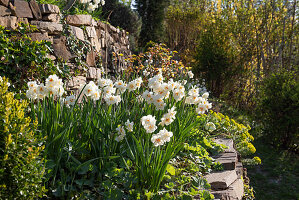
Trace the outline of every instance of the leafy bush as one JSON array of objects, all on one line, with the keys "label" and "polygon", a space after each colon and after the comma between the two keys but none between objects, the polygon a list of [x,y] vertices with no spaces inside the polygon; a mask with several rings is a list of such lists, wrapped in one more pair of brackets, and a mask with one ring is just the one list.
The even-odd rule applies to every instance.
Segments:
[{"label": "leafy bush", "polygon": [[0,195],[1,199],[36,199],[43,196],[46,190],[42,183],[45,170],[43,161],[41,158],[41,153],[44,147],[39,145],[43,141],[38,138],[35,132],[37,124],[36,120],[32,122],[30,118],[25,116],[25,110],[28,104],[27,101],[19,101],[14,99],[14,95],[12,92],[8,92],[8,82],[6,78],[0,78],[0,154]]},{"label": "leafy bush", "polygon": [[35,30],[33,26],[23,24],[15,31],[10,31],[1,26],[0,27],[0,76],[5,76],[9,78],[13,86],[17,88],[22,88],[29,79],[36,79],[38,78],[43,79],[52,73],[58,73],[57,67],[56,67],[51,59],[47,58],[47,56],[51,51],[51,43],[44,41],[39,42],[37,41],[32,41],[27,34]]},{"label": "leafy bush", "polygon": [[298,128],[299,120],[298,116],[299,110],[299,90],[298,73],[295,72],[298,70],[291,71],[283,70],[273,74],[268,78],[263,81],[263,85],[260,94],[260,101],[258,109],[260,115],[260,119],[264,125],[264,133],[265,139],[271,142],[274,146],[285,148],[289,148],[298,151],[299,149],[298,145],[299,133],[299,126]]}]

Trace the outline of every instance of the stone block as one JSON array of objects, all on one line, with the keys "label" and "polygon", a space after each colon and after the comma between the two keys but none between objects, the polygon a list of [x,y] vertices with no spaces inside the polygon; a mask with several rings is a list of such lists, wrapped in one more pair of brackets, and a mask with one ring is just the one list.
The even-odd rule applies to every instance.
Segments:
[{"label": "stone block", "polygon": [[18,18],[15,16],[3,16],[5,17],[0,17],[0,25],[5,27],[6,28],[10,30],[14,30],[18,27],[18,23],[22,22],[26,24],[28,24],[28,19],[26,18]]},{"label": "stone block", "polygon": [[235,152],[223,152],[225,153],[221,153],[216,156],[213,157],[217,160],[215,161],[218,162],[223,165],[224,170],[234,170],[236,168],[237,158],[237,153]]},{"label": "stone block", "polygon": [[240,178],[244,175],[244,173],[243,166],[241,162],[238,162],[236,165],[236,171],[239,179]]},{"label": "stone block", "polygon": [[211,186],[212,190],[224,190],[228,188],[231,184],[237,180],[237,174],[235,170],[231,170],[227,171],[216,172],[206,175],[205,177],[207,181]]},{"label": "stone block", "polygon": [[13,4],[15,8],[15,15],[20,18],[31,18],[29,19],[33,18],[32,12],[28,2],[27,1],[19,0],[14,0],[14,4]]},{"label": "stone block", "polygon": [[90,38],[91,45],[94,47],[97,52],[101,52],[100,51],[102,47],[100,43],[99,42],[98,38]]},{"label": "stone block", "polygon": [[53,37],[49,36],[48,35],[46,32],[44,33],[32,33],[28,34],[30,38],[34,41],[41,41],[43,40],[48,41],[52,43],[53,43]]},{"label": "stone block", "polygon": [[4,6],[1,6],[0,4],[0,16],[7,16],[11,15],[11,10],[8,8]]},{"label": "stone block", "polygon": [[114,33],[117,33],[117,29],[113,26],[111,25],[107,26],[109,27],[108,31],[110,32],[110,31]]},{"label": "stone block", "polygon": [[47,14],[42,17],[43,21],[58,22],[59,22],[60,18],[60,15],[58,14]]},{"label": "stone block", "polygon": [[34,18],[38,20],[42,19],[42,14],[39,6],[35,0],[31,0],[29,3],[29,5],[30,7]]},{"label": "stone block", "polygon": [[95,80],[99,78],[100,78],[100,76],[98,72],[97,68],[93,67],[89,67],[87,73],[87,79],[90,79]]},{"label": "stone block", "polygon": [[66,18],[66,23],[70,25],[76,26],[80,26],[84,25],[88,26],[92,25],[92,17],[89,15],[68,15]]},{"label": "stone block", "polygon": [[224,152],[236,152],[235,147],[234,149],[234,144],[233,139],[223,138],[218,138],[214,140],[217,144],[222,144],[226,146],[227,147],[229,148],[225,149],[224,148]]},{"label": "stone block", "polygon": [[55,22],[51,22],[35,21],[31,21],[31,24],[36,26],[39,30],[48,32],[50,34],[61,34],[63,32],[63,28],[62,24],[60,24]]},{"label": "stone block", "polygon": [[212,191],[211,193],[214,195],[215,199],[226,200],[242,200],[242,199],[244,192],[244,185],[242,180],[241,179],[237,179],[236,181],[231,184],[227,190],[217,191]]},{"label": "stone block", "polygon": [[77,77],[72,77],[72,79],[68,81],[67,86],[70,89],[79,89],[81,85],[85,85],[86,83],[86,77],[82,76],[75,76]]},{"label": "stone block", "polygon": [[43,15],[46,14],[59,14],[60,12],[60,10],[58,6],[50,4],[40,4],[40,8],[41,12]]},{"label": "stone block", "polygon": [[74,36],[81,40],[85,40],[84,33],[82,29],[78,27],[72,26],[70,26],[70,28],[71,32],[75,35]]},{"label": "stone block", "polygon": [[2,5],[6,7],[8,7],[9,4],[9,0],[0,0],[0,5]]},{"label": "stone block", "polygon": [[60,36],[53,39],[53,46],[52,44],[54,52],[54,53],[57,58],[60,58],[64,60],[65,61],[67,61],[73,57],[71,53],[69,51],[66,46],[66,37],[64,36]]},{"label": "stone block", "polygon": [[97,35],[96,31],[94,27],[87,26],[86,28],[87,36],[90,38],[96,38],[97,36]]},{"label": "stone block", "polygon": [[[87,53],[86,60],[87,65],[91,67],[96,66],[96,54],[97,56],[96,52],[95,52],[91,50],[91,51]],[[96,70],[94,73],[96,77]],[[91,77],[93,77],[92,75]]]},{"label": "stone block", "polygon": [[100,21],[97,22],[97,27],[100,29],[105,30],[106,26],[106,24]]}]

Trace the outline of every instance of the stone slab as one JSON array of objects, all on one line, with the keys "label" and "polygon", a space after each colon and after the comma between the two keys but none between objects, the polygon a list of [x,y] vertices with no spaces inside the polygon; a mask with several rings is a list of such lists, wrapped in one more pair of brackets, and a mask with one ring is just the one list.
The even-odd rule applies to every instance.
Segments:
[{"label": "stone slab", "polygon": [[[91,51],[87,53],[86,60],[87,65],[91,67],[97,66],[96,65],[96,55],[97,55],[95,51],[91,50]],[[96,69],[95,72],[90,75],[89,77],[93,78],[97,78],[96,76]],[[94,73],[95,75],[93,75]]]},{"label": "stone slab", "polygon": [[3,16],[5,17],[0,17],[0,25],[5,27],[6,28],[10,30],[14,30],[18,27],[18,23],[22,22],[26,24],[28,24],[28,19],[26,18],[18,18],[15,16]]},{"label": "stone slab", "polygon": [[53,37],[49,36],[48,35],[46,32],[44,33],[30,33],[28,34],[31,39],[33,40],[31,41],[41,41],[43,40],[48,41],[52,43],[53,43]]},{"label": "stone slab", "polygon": [[8,8],[4,6],[0,5],[0,16],[7,16],[11,15],[11,10]]},{"label": "stone slab", "polygon": [[244,175],[244,173],[243,166],[241,162],[238,162],[236,165],[236,171],[239,179],[240,178]]},{"label": "stone slab", "polygon": [[64,60],[65,61],[67,61],[72,58],[72,54],[69,51],[66,46],[66,37],[64,36],[60,36],[53,39],[53,46],[52,44],[54,52],[54,53],[57,58],[60,58]]},{"label": "stone slab", "polygon": [[19,0],[14,0],[14,4],[13,4],[15,8],[15,15],[20,18],[31,18],[29,19],[33,18],[32,12],[28,2],[27,1]]},{"label": "stone slab", "polygon": [[51,13],[52,14],[46,14],[42,17],[43,21],[58,22],[59,22],[60,18],[60,15],[59,14],[55,14]]},{"label": "stone slab", "polygon": [[54,22],[35,21],[31,21],[31,24],[36,26],[37,28],[37,29],[48,32],[50,34],[61,34],[63,32],[63,28],[62,24],[61,24]]},{"label": "stone slab", "polygon": [[97,35],[96,31],[94,27],[87,26],[86,28],[87,36],[90,38],[96,38],[97,36]]},{"label": "stone slab", "polygon": [[0,0],[0,5],[2,5],[6,7],[8,7],[9,4],[9,0]]},{"label": "stone slab", "polygon": [[66,18],[66,23],[70,25],[77,26],[81,26],[83,25],[88,26],[92,25],[92,16],[90,15],[68,15]]},{"label": "stone slab", "polygon": [[59,14],[60,12],[60,10],[58,6],[50,4],[40,4],[40,8],[41,12],[43,15],[46,14]]},{"label": "stone slab", "polygon": [[237,180],[237,174],[235,170],[231,170],[227,171],[216,172],[206,175],[205,177],[207,181],[211,186],[212,189],[215,190],[224,190],[228,188],[231,184]]},{"label": "stone slab", "polygon": [[29,5],[30,7],[34,18],[38,20],[42,19],[42,15],[39,5],[35,0],[31,0],[29,3]]},{"label": "stone slab", "polygon": [[223,152],[225,153],[221,153],[213,157],[214,158],[216,162],[218,162],[223,165],[224,170],[234,170],[236,168],[237,158],[237,153],[235,152]]},{"label": "stone slab", "polygon": [[218,138],[214,140],[217,144],[222,144],[228,147],[227,149],[224,149],[224,152],[236,152],[235,147],[234,149],[234,144],[233,139],[223,138]]},{"label": "stone slab", "polygon": [[80,85],[85,85],[86,83],[86,77],[82,76],[75,76],[77,77],[72,77],[72,79],[68,81],[67,86],[69,88],[73,90],[75,89],[79,89],[80,87]]},{"label": "stone slab", "polygon": [[216,199],[225,200],[242,200],[242,199],[244,192],[244,185],[242,179],[237,179],[236,181],[231,184],[227,190],[217,191],[213,191],[211,192],[214,196]]},{"label": "stone slab", "polygon": [[81,40],[85,40],[84,33],[82,29],[78,27],[72,26],[70,26],[70,30],[75,37]]}]

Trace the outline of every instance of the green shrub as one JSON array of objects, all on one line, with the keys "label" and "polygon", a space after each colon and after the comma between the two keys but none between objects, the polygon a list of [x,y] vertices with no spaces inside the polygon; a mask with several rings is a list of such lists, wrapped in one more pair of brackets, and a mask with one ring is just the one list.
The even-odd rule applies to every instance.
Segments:
[{"label": "green shrub", "polygon": [[24,109],[26,109],[28,104],[26,101],[19,101],[14,98],[14,93],[6,91],[8,90],[7,78],[0,78],[0,199],[35,199],[44,195],[45,188],[42,184],[42,178],[44,174],[44,166],[43,161],[40,157],[40,154],[43,149],[43,146],[37,146],[37,142],[42,142],[37,140],[34,131],[36,129],[37,123],[31,121],[30,117],[25,117]]},{"label": "green shrub", "polygon": [[10,31],[5,29],[4,27],[0,26],[0,76],[5,76],[10,79],[11,83],[17,88],[22,88],[26,82],[30,79],[35,79],[39,78],[42,79],[52,73],[58,73],[58,71],[52,60],[47,57],[51,50],[51,43],[46,41],[32,41],[28,35],[28,33],[34,31],[34,27],[22,24],[16,31]]},{"label": "green shrub", "polygon": [[259,109],[260,119],[264,125],[264,134],[265,138],[273,144],[278,147],[286,148],[290,148],[294,150],[298,150],[299,123],[299,119],[298,115],[299,111],[299,89],[298,74],[295,73],[296,70],[292,71],[283,70],[273,74],[264,80],[260,95],[260,101],[258,109]]}]

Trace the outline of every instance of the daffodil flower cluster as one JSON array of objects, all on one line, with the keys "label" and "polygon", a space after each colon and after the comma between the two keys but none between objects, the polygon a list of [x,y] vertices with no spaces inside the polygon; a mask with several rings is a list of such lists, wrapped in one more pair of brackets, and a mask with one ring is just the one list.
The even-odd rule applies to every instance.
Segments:
[{"label": "daffodil flower cluster", "polygon": [[80,0],[79,2],[82,4],[87,4],[88,6],[87,5],[87,10],[90,12],[92,12],[100,6],[98,5],[100,5],[104,6],[105,4],[105,0],[92,0],[94,1],[88,0]]},{"label": "daffodil flower cluster", "polygon": [[171,138],[173,135],[173,133],[169,131],[168,132],[165,128],[161,130],[156,134],[153,134],[151,138],[152,143],[153,143],[155,147],[160,146],[167,142],[169,142]]},{"label": "daffodil flower cluster", "polygon": [[33,100],[36,99],[42,99],[47,96],[49,95],[54,97],[58,97],[63,95],[65,92],[64,88],[63,87],[62,79],[59,79],[57,75],[51,75],[46,79],[45,86],[42,82],[39,86],[36,81],[31,81],[27,83],[29,89],[26,92],[27,99],[28,98]]},{"label": "daffodil flower cluster", "polygon": [[117,134],[115,138],[115,141],[119,142],[123,140],[126,135],[126,131],[125,130],[126,127],[128,132],[133,132],[134,123],[129,121],[128,119],[126,123],[125,122],[125,127],[124,129],[124,127],[124,126],[120,126],[120,124],[118,128],[116,128]]}]

